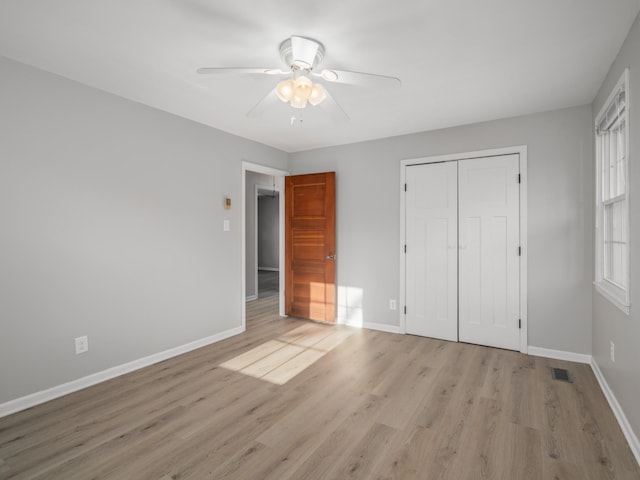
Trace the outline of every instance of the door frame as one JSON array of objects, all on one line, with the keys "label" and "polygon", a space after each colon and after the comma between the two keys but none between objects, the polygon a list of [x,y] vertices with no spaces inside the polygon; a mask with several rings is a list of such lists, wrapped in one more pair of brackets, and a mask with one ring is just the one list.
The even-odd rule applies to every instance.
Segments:
[{"label": "door frame", "polygon": [[[246,219],[246,172],[249,171],[273,176],[277,178],[277,187],[280,191],[279,200],[279,268],[281,273],[284,272],[284,193],[283,189],[285,176],[290,175],[287,171],[265,166],[247,161],[242,161],[241,180],[241,246],[241,294],[240,298],[241,304],[241,323],[242,331],[246,331]],[[286,316],[284,312],[284,274],[279,275],[279,316]],[[254,201],[257,202],[257,197],[254,197]]]},{"label": "door frame", "polygon": [[[527,145],[500,148],[425,157],[402,160],[400,167],[400,241],[399,245],[400,269],[400,298],[404,305],[406,298],[406,259],[404,249],[406,242],[406,207],[405,194],[406,170],[407,166],[441,162],[463,160],[515,154],[519,154],[520,184],[519,194],[520,234],[521,255],[520,260],[520,285],[519,292],[520,296],[519,311],[521,321],[520,338],[520,353],[528,354],[528,345],[527,288],[527,258],[528,254],[527,239]],[[406,334],[406,316],[402,307],[399,311],[399,327],[400,333]]]}]

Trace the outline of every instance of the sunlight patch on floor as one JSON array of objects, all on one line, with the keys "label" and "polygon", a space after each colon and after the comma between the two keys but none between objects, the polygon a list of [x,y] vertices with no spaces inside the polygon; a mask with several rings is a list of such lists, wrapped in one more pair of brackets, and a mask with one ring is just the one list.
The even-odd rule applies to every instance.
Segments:
[{"label": "sunlight patch on floor", "polygon": [[352,332],[339,328],[309,323],[301,326],[284,334],[277,339],[266,342],[221,364],[221,367],[267,381],[279,385],[283,385],[342,343]]}]

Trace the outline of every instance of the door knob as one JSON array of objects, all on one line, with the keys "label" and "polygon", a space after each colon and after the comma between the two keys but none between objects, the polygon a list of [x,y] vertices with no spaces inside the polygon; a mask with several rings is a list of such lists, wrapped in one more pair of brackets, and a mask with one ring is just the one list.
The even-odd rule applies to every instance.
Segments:
[{"label": "door knob", "polygon": [[335,254],[328,253],[330,254],[326,256],[327,261],[328,260],[335,260],[336,256]]}]

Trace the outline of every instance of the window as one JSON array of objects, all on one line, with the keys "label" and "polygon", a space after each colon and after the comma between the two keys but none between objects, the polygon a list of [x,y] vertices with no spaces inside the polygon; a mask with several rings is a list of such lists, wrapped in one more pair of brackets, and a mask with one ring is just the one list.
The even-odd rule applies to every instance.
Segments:
[{"label": "window", "polygon": [[629,151],[629,106],[628,97],[629,72],[627,68],[596,118],[595,124],[596,140],[596,271],[595,287],[599,292],[626,313],[629,314],[629,196],[628,173]]}]

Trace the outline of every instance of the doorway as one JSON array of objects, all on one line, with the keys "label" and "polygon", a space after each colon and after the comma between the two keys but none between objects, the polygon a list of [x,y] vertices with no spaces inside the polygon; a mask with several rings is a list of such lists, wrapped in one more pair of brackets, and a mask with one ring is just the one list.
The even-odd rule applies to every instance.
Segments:
[{"label": "doorway", "polygon": [[279,279],[281,274],[279,266],[279,213],[280,191],[276,188],[275,181],[271,189],[256,185],[256,225],[255,257],[257,261],[255,265],[255,272],[257,279],[257,299],[279,295]]},{"label": "doorway", "polygon": [[[284,194],[283,190],[284,178],[289,172],[248,162],[242,162],[242,204],[241,208],[242,216],[242,257],[241,268],[242,272],[241,297],[241,308],[242,328],[246,331],[247,321],[247,302],[258,298],[258,248],[257,239],[258,217],[258,193],[266,191],[277,194],[278,224],[276,228],[277,232],[278,268],[279,272],[284,272]],[[284,309],[284,276],[279,274],[276,285],[271,284],[270,288],[277,288],[277,313],[281,316],[285,316]]]},{"label": "doorway", "polygon": [[401,296],[406,301],[401,317],[401,329],[406,333],[504,348],[526,352],[526,147],[513,148],[402,161]]}]

